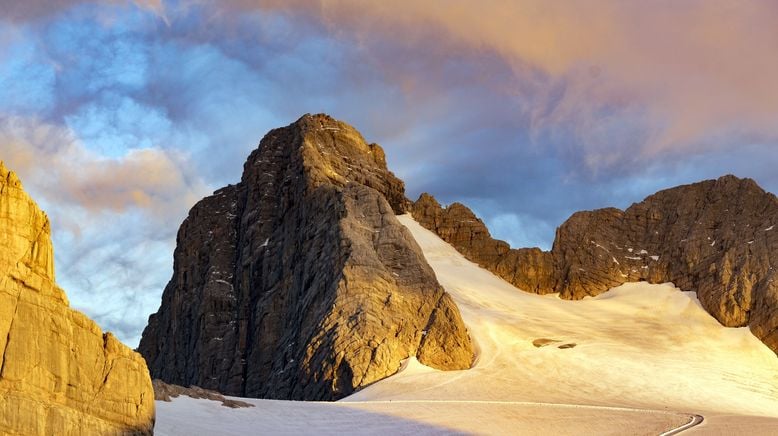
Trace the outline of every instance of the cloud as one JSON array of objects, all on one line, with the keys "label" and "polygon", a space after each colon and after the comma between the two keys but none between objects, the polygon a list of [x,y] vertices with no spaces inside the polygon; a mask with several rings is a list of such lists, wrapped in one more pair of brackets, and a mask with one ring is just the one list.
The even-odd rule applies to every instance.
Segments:
[{"label": "cloud", "polygon": [[[98,216],[73,208],[58,206],[57,211],[77,220],[82,224],[82,233],[76,236],[59,228],[54,229],[57,281],[66,291],[72,307],[82,311],[104,328],[114,332],[124,342],[131,346],[136,346],[149,314],[158,309],[162,290],[172,274],[172,253],[175,246],[175,226],[165,226],[151,220],[141,211],[136,209],[122,213],[109,213]],[[181,217],[170,218],[177,223]]]},{"label": "cloud", "polygon": [[0,119],[0,141],[3,145],[3,159],[26,179],[34,181],[34,189],[48,199],[77,206],[91,212],[123,212],[132,208],[144,209],[151,215],[166,217],[170,214],[179,214],[197,200],[205,190],[203,183],[190,173],[186,157],[183,153],[155,148],[131,149],[118,158],[107,158],[90,151],[66,128],[25,118],[12,117]]},{"label": "cloud", "polygon": [[0,117],[0,159],[19,174],[25,188],[49,215],[52,221],[58,282],[67,292],[73,307],[83,311],[104,327],[115,332],[125,342],[136,345],[148,315],[158,307],[160,294],[172,271],[172,257],[176,228],[192,205],[209,191],[204,183],[192,170],[193,166],[184,152],[150,147],[131,149],[116,157],[107,157],[88,149],[72,131],[65,127],[31,118],[15,117]]},{"label": "cloud", "polygon": [[[531,126],[536,136],[548,140],[550,132],[563,128],[570,132],[564,136],[567,146],[574,140],[590,171],[597,172],[629,161],[636,155],[644,157],[671,154],[679,149],[696,152],[733,145],[709,140],[711,136],[724,136],[746,132],[774,140],[778,137],[778,85],[778,58],[772,55],[778,50],[778,7],[770,2],[746,1],[734,3],[726,1],[655,2],[581,1],[557,3],[535,0],[438,1],[422,2],[408,0],[386,3],[351,0],[295,1],[227,0],[212,6],[220,14],[249,9],[267,10],[302,15],[321,21],[337,37],[350,39],[358,44],[383,48],[387,41],[415,47],[417,58],[384,57],[380,65],[399,81],[418,82],[405,65],[417,63],[422,56],[475,56],[486,51],[497,54],[512,70],[517,81],[507,84],[531,109]],[[410,91],[424,93],[422,86],[413,86]]]},{"label": "cloud", "polygon": [[[23,1],[13,0],[0,0],[0,8],[3,12],[0,21],[23,22],[38,19],[56,14],[78,5],[87,4],[101,4],[121,5],[128,3],[121,0],[107,0],[97,1],[75,0],[27,0]],[[164,18],[164,6],[162,0],[133,0],[130,3],[138,7],[152,12]]]},{"label": "cloud", "polygon": [[[624,207],[659,189],[731,173],[754,177],[768,189],[777,190],[778,184],[769,171],[778,141],[778,89],[774,80],[778,73],[778,29],[774,25],[778,9],[770,3],[709,1],[642,3],[572,1],[561,4],[529,0],[503,1],[362,2],[354,0],[298,1],[229,0],[202,4],[203,13],[218,22],[229,17],[280,15],[296,26],[295,38],[328,39],[349,48],[340,70],[334,69],[331,80],[301,96],[293,88],[283,90],[298,107],[318,97],[322,89],[337,89],[339,104],[322,106],[357,126],[369,138],[386,146],[391,167],[406,180],[411,195],[427,190],[447,201],[466,201],[480,206],[488,218],[516,214],[523,224],[535,229],[554,228],[575,210],[609,206]],[[544,236],[506,230],[501,236],[521,243],[549,244],[553,231]],[[352,101],[347,96],[367,76],[377,78],[371,89]],[[294,82],[302,87],[317,81],[304,73]],[[320,65],[308,55],[308,65]]]},{"label": "cloud", "polygon": [[405,180],[410,197],[428,190],[446,204],[458,200],[476,209],[496,236],[519,246],[552,244],[553,229],[576,210],[610,206],[625,207],[662,188],[732,173],[754,178],[769,190],[778,191],[775,112],[776,43],[773,8],[769,4],[744,2],[730,11],[722,2],[570,2],[501,1],[361,2],[346,0],[308,1],[198,1],[148,2],[145,8],[105,2],[27,2],[11,5],[13,22],[0,20],[0,157],[19,170],[26,187],[53,217],[58,276],[74,304],[133,346],[169,277],[176,229],[190,206],[210,190],[239,180],[244,159],[269,129],[287,124],[306,112],[327,112],[356,126],[368,140],[383,144],[392,170]]}]

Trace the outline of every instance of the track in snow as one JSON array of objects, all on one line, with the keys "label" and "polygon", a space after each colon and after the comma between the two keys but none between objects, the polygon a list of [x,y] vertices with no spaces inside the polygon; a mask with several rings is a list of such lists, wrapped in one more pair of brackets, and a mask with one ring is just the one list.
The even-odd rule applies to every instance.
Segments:
[{"label": "track in snow", "polygon": [[677,434],[700,425],[705,414],[704,431],[715,430],[716,423],[735,423],[745,432],[753,422],[760,431],[778,420],[778,358],[746,329],[724,328],[701,308],[693,293],[682,293],[671,285],[627,284],[594,298],[571,301],[525,293],[463,258],[450,246],[406,216],[400,218],[418,242],[443,287],[453,296],[480,352],[476,364],[468,371],[439,372],[409,359],[400,372],[336,403],[291,402],[248,399],[258,407],[232,410],[202,400],[178,399],[171,403],[158,403],[158,434],[188,434],[195,432],[221,434],[317,432],[327,434],[366,433],[382,434],[517,433],[582,434]]}]

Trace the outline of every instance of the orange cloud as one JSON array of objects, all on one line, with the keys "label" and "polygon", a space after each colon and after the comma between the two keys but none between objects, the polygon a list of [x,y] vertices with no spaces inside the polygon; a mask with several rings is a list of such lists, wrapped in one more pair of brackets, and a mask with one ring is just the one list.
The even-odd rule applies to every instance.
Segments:
[{"label": "orange cloud", "polygon": [[124,212],[133,208],[142,210],[160,219],[172,216],[178,217],[208,191],[200,179],[188,173],[189,165],[185,156],[158,148],[134,149],[119,157],[113,158],[102,157],[88,150],[66,128],[14,116],[0,121],[0,157],[8,167],[18,172],[22,181],[37,193],[56,203],[79,207],[91,213],[110,212]]},{"label": "orange cloud", "polygon": [[[532,102],[543,109],[534,120],[536,128],[563,123],[580,132],[582,142],[595,147],[601,136],[596,130],[600,108],[616,105],[632,109],[652,130],[639,147],[642,154],[666,152],[678,148],[693,149],[711,135],[743,134],[778,138],[778,25],[778,3],[763,1],[737,1],[720,0],[629,2],[611,0],[550,2],[543,0],[462,0],[367,2],[359,0],[225,0],[212,7],[225,11],[258,8],[311,17],[324,23],[333,34],[362,43],[377,39],[420,46],[420,57],[432,50],[457,56],[486,51],[496,53],[511,67],[519,81],[534,83],[533,69],[544,72],[551,80],[564,81],[566,89],[562,100]],[[385,59],[387,69],[404,59]],[[397,78],[398,82],[413,83],[413,78]]]}]

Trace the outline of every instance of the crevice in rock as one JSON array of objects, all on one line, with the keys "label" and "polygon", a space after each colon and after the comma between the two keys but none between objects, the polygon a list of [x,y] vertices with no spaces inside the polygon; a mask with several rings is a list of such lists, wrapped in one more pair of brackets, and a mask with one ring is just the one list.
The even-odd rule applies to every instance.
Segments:
[{"label": "crevice in rock", "polygon": [[10,322],[5,344],[2,355],[0,358],[0,378],[4,377],[5,368],[7,357],[7,352],[11,339],[11,335],[17,315],[19,303],[21,297],[21,293],[22,289],[20,289],[18,294],[16,295],[13,314]]}]

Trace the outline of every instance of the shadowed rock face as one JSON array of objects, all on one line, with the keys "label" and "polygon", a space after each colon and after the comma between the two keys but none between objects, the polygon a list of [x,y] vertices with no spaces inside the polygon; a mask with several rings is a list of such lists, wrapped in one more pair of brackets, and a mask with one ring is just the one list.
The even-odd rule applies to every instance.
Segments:
[{"label": "shadowed rock face", "polygon": [[118,341],[109,333],[103,333],[95,323],[80,312],[70,309],[64,292],[54,282],[54,259],[48,218],[24,191],[17,177],[0,163],[0,433],[34,435],[71,434],[152,434],[154,422],[154,398],[150,378],[143,358]]},{"label": "shadowed rock face", "polygon": [[552,250],[546,253],[538,249],[511,249],[504,242],[493,240],[484,225],[465,206],[454,204],[444,209],[429,195],[422,195],[412,207],[413,215],[422,225],[436,233],[470,259],[524,290],[542,294],[556,292],[564,299],[576,299],[599,294],[626,282],[645,281],[653,283],[672,282],[683,290],[696,291],[703,307],[724,325],[732,327],[749,326],[756,336],[778,353],[778,276],[775,269],[778,265],[778,198],[764,191],[752,180],[726,176],[716,180],[710,180],[661,191],[623,211],[611,208],[576,213],[558,228]]},{"label": "shadowed rock face", "polygon": [[437,281],[415,241],[394,215],[408,209],[403,183],[386,169],[385,157],[379,145],[367,144],[354,128],[324,115],[305,116],[292,125],[269,132],[246,161],[241,183],[221,189],[196,205],[180,228],[174,259],[174,274],[163,294],[160,310],[149,318],[139,349],[149,363],[152,375],[169,383],[200,386],[227,394],[265,398],[320,400],[335,400],[398,371],[402,359],[416,355],[423,363],[441,369],[467,369],[473,361],[472,346],[456,306]]}]

